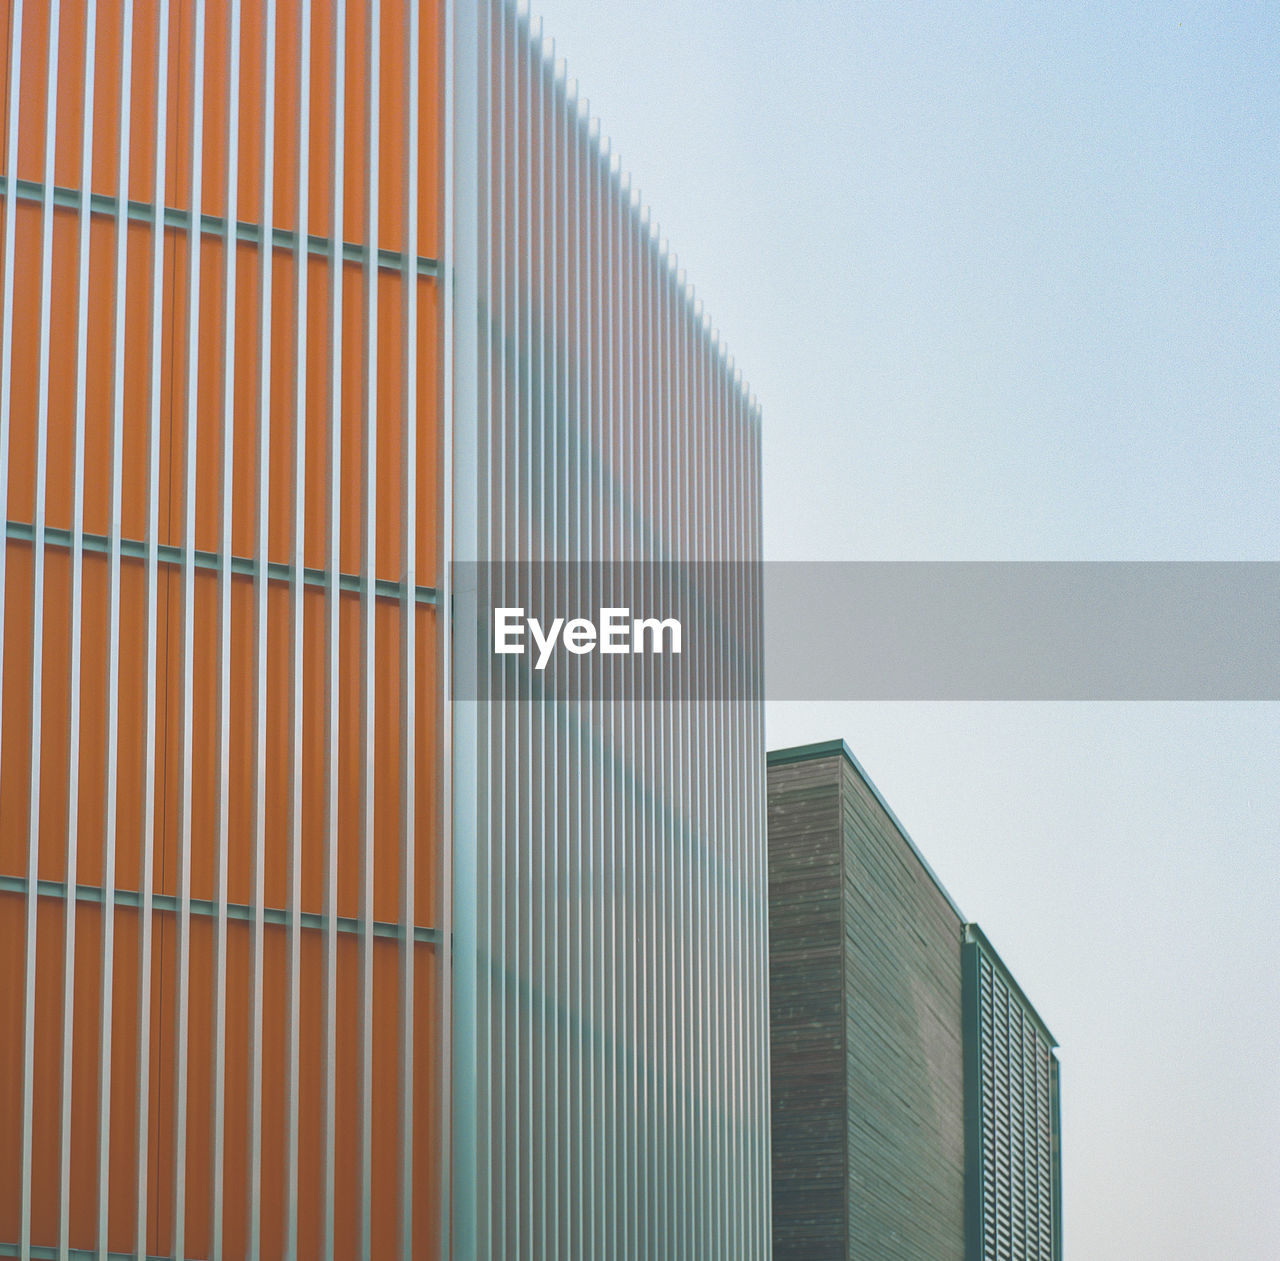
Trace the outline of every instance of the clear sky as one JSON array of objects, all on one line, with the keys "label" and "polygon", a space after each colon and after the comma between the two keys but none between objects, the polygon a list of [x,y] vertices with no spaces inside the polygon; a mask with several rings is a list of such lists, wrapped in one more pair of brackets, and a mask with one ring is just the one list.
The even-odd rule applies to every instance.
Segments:
[{"label": "clear sky", "polygon": [[[765,549],[772,559],[1280,559],[1280,5],[1246,4],[806,2],[802,0],[549,0],[536,6],[764,404]],[[967,914],[983,924],[1063,1044],[1066,1250],[1077,1261],[1280,1258],[1280,704],[994,704],[774,705],[768,717],[771,747],[844,735]]]}]

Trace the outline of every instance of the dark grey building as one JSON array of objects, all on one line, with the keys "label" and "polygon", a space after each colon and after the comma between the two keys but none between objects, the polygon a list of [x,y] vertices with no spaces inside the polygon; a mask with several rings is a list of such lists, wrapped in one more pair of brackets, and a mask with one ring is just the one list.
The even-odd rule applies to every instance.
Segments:
[{"label": "dark grey building", "polygon": [[980,929],[965,918],[842,740],[771,752],[768,757],[768,810],[774,1258],[959,1261],[1058,1261],[1061,1251],[1057,1044]]}]

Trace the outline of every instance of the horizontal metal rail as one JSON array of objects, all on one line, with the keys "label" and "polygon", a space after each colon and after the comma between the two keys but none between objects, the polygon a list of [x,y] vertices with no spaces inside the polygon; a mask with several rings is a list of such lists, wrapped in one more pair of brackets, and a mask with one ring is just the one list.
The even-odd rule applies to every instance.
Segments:
[{"label": "horizontal metal rail", "polygon": [[[119,199],[106,194],[90,193],[89,213],[115,218],[119,212]],[[79,209],[82,199],[81,190],[54,185],[52,201],[55,208]],[[40,203],[44,195],[44,185],[38,181],[19,179],[15,181],[15,195],[18,200]],[[163,227],[189,231],[191,222],[190,210],[165,206],[163,210]],[[149,203],[128,199],[126,205],[128,220],[150,224],[155,221],[155,207]],[[378,268],[399,272],[405,271],[405,256],[402,252],[380,248],[377,252]],[[262,228],[258,224],[235,220],[235,237],[239,241],[256,245],[262,240]],[[201,233],[223,238],[227,235],[227,220],[219,216],[200,214]],[[271,239],[272,248],[292,251],[296,248],[297,233],[286,229],[272,228]],[[328,258],[331,250],[331,239],[319,235],[307,234],[307,253]],[[367,255],[366,245],[345,240],[342,244],[342,257],[345,262],[362,263]],[[439,260],[417,255],[416,268],[418,276],[435,276],[439,274]],[[7,179],[0,176],[0,197],[7,193]]]},{"label": "horizontal metal rail", "polygon": [[[69,1247],[65,1254],[61,1252],[57,1246],[32,1244],[29,1250],[29,1256],[35,1261],[56,1261],[64,1255],[72,1261],[96,1261],[100,1255],[96,1249],[88,1249]],[[0,1241],[0,1258],[18,1258],[24,1255],[21,1248],[18,1244]],[[137,1253],[109,1251],[105,1255],[108,1261],[134,1261]],[[170,1254],[160,1255],[148,1254],[144,1261],[173,1261]]]},{"label": "horizontal metal rail", "polygon": [[[6,524],[6,538],[19,542],[33,543],[35,531],[31,523],[10,520]],[[399,601],[402,593],[402,583],[391,579],[375,579],[374,593],[376,598]],[[45,526],[44,541],[46,547],[71,548],[71,530]],[[121,556],[128,559],[145,560],[148,554],[147,544],[140,540],[120,539]],[[250,577],[256,574],[259,562],[255,558],[232,555],[230,562],[231,573]],[[161,544],[157,548],[159,564],[180,565],[184,558],[184,549],[179,545]],[[197,569],[221,571],[220,553],[196,549],[193,562]],[[267,561],[267,580],[285,583],[292,581],[293,567],[288,563]],[[83,537],[84,551],[109,555],[110,543],[108,536],[86,533]],[[328,570],[315,568],[304,568],[303,585],[326,588],[328,580]],[[339,590],[356,593],[364,589],[361,575],[342,573],[339,577]],[[437,600],[436,589],[418,584],[415,589],[416,604],[434,605]]]},{"label": "horizontal metal rail", "polygon": [[[37,885],[37,896],[66,901],[67,885],[61,881],[41,879]],[[0,873],[0,893],[26,894],[28,877]],[[94,885],[76,884],[75,900],[100,905],[104,899],[104,889]],[[178,910],[179,900],[175,895],[153,893],[152,904],[155,911],[173,913]],[[113,891],[115,905],[137,909],[141,900],[138,891],[118,888]],[[245,904],[227,903],[226,913],[230,920],[252,921],[255,909]],[[191,914],[212,917],[218,913],[218,905],[211,900],[192,898],[190,902]],[[373,932],[375,937],[399,939],[400,927],[397,922],[374,921]],[[289,923],[290,913],[287,909],[267,907],[262,912],[265,923],[284,926]],[[440,941],[440,931],[436,927],[415,925],[414,942],[433,943]],[[322,913],[302,911],[300,916],[302,928],[321,929],[326,926],[326,918]],[[336,916],[336,927],[339,932],[358,934],[362,924],[356,917]],[[0,1242],[0,1257],[8,1255],[3,1249],[8,1246]]]}]

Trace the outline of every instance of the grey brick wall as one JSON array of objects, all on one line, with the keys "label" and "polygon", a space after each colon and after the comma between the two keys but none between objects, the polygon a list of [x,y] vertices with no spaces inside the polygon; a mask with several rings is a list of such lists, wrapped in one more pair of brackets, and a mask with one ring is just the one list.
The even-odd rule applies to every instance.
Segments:
[{"label": "grey brick wall", "polygon": [[963,921],[853,762],[837,744],[771,755],[769,770],[770,935],[773,1099],[774,1257],[781,1259],[847,1258],[870,1261],[963,1261],[965,1250],[965,1152],[961,950]]},{"label": "grey brick wall", "polygon": [[846,1123],[842,865],[840,822],[842,789],[839,765],[831,760],[770,768],[768,806],[773,1202],[774,1257],[788,1261],[842,1261],[846,1256]]},{"label": "grey brick wall", "polygon": [[965,1152],[961,945],[964,924],[854,766],[843,759],[844,914],[850,1258],[859,1261],[963,1261],[965,1253]]}]

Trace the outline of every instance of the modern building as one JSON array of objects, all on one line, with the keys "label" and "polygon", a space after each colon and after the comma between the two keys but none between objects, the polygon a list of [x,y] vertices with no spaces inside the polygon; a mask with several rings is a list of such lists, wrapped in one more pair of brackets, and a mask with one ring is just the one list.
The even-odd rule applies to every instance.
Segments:
[{"label": "modern building", "polygon": [[843,740],[769,752],[768,803],[774,1254],[780,1260],[837,1261],[1061,1261],[1061,1189],[1057,1043],[978,926],[966,920]]},{"label": "modern building", "polygon": [[[759,556],[759,410],[691,287],[540,27],[507,0],[243,3],[238,0],[4,0],[0,3],[3,265],[0,335],[0,690],[0,1256],[765,1257],[770,1246],[764,735],[758,701],[540,698],[487,654],[476,577],[492,561],[752,561]],[[746,585],[736,592],[744,635],[716,695],[759,673],[758,605]]]}]

